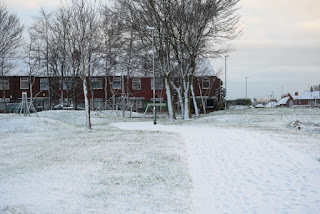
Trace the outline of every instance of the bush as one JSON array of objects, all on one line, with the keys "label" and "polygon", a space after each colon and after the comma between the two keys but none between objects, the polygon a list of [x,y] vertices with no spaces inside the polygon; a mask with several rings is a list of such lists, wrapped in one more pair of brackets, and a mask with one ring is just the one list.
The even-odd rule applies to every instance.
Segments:
[{"label": "bush", "polygon": [[227,101],[227,105],[238,105],[249,106],[253,103],[251,103],[251,99],[237,99],[235,100],[231,100]]},{"label": "bush", "polygon": [[[215,109],[216,110],[224,110],[225,108],[225,100],[223,99],[221,99],[220,102],[216,102]],[[227,103],[227,108],[228,106],[228,101]]]}]

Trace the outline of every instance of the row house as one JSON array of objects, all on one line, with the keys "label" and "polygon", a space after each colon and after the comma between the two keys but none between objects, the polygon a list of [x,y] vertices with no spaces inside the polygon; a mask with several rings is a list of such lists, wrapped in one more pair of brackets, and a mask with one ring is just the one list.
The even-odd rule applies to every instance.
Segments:
[{"label": "row house", "polygon": [[310,90],[304,91],[301,95],[295,94],[297,95],[293,100],[293,106],[311,106],[309,107],[318,106],[319,108],[320,104],[320,91],[315,91],[311,88]]},{"label": "row house", "polygon": [[[37,77],[15,76],[0,77],[0,111],[7,111],[7,103],[17,103],[21,102],[22,93],[27,91],[27,96],[33,98],[35,107],[39,109],[45,109],[45,110],[62,107],[58,104],[63,102],[64,107],[68,107],[76,109],[84,107],[84,101],[82,80],[78,77],[73,78],[71,77]],[[92,109],[113,109],[125,103],[129,103],[137,111],[143,111],[147,102],[153,102],[153,77],[132,77],[128,79],[126,76],[94,76],[92,77],[87,77],[89,97]],[[215,76],[203,76],[194,78],[193,84],[196,97],[200,104],[200,100],[205,100],[205,104],[208,109],[213,108],[214,102],[220,101],[221,95],[221,91],[222,81]],[[167,98],[164,86],[164,82],[162,78],[155,78],[155,102],[166,103]],[[175,94],[173,90],[174,98],[174,102],[178,105],[176,92]]]},{"label": "row house", "polygon": [[298,96],[297,97],[298,93],[296,91],[296,93],[293,97],[290,93],[286,95],[282,96],[282,98],[277,102],[276,107],[292,107],[294,103],[294,101]]}]

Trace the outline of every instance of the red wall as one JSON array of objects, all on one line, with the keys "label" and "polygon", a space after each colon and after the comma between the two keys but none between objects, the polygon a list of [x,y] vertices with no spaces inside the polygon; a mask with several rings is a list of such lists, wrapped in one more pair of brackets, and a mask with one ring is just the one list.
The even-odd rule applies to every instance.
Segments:
[{"label": "red wall", "polygon": [[[10,99],[12,101],[22,97],[22,92],[27,92],[29,98],[30,94],[30,89],[20,89],[20,80],[21,76],[9,76],[4,78],[9,78],[9,90],[5,90],[5,97]],[[152,78],[142,77],[144,78],[135,78],[137,79],[141,79],[141,90],[132,90],[132,79],[131,77],[129,87],[130,91],[130,97],[143,97],[147,100],[151,100],[153,97],[153,91],[151,88],[151,84]],[[212,76],[206,78],[210,78],[210,90],[202,89],[202,95],[209,96],[215,96],[216,90],[222,83],[220,79],[216,77]],[[96,98],[100,98],[105,99],[105,77],[93,77],[96,78],[102,78],[102,89],[93,89],[95,99]],[[61,92],[58,85],[58,78],[54,78],[50,78],[50,84],[55,84],[55,95],[54,99],[59,100]],[[82,81],[77,77],[77,100],[83,100],[83,90]],[[40,77],[36,77],[33,87],[33,97],[40,91]],[[198,81],[195,77],[194,82],[194,88],[196,96],[200,96],[200,91],[198,86],[202,87],[202,80]],[[156,90],[156,98],[162,98],[166,100],[165,86],[162,90]],[[39,93],[37,97],[48,97],[49,95],[47,90],[44,90]],[[109,83],[107,89],[108,98],[112,97],[112,95]],[[121,96],[121,89],[118,89],[113,91],[118,95],[116,96]],[[68,97],[68,92],[64,90],[64,97]],[[3,98],[3,91],[0,91],[0,98]],[[108,77],[108,80],[112,82],[113,77]],[[125,86],[127,81],[125,77]],[[91,94],[89,91],[89,97]]]}]

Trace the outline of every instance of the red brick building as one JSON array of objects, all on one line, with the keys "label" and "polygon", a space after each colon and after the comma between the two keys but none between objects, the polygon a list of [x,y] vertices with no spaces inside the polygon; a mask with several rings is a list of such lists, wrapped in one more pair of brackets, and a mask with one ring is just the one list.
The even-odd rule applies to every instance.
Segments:
[{"label": "red brick building", "polygon": [[[41,109],[51,109],[61,102],[62,96],[64,100],[64,106],[70,106],[74,108],[80,108],[84,106],[84,101],[82,80],[78,77],[74,78],[68,77],[61,78],[49,77],[51,78],[43,77],[10,76],[0,78],[0,111],[3,112],[10,103],[17,103],[21,102],[22,92],[27,92],[28,97],[34,97],[34,107]],[[153,102],[153,86],[151,77],[131,77],[127,85],[128,79],[124,76],[111,76],[109,77],[101,76],[88,77],[89,95],[92,109],[114,109],[116,105],[120,105],[121,101],[128,98],[133,108],[138,111],[143,111],[146,102]],[[221,97],[220,89],[222,85],[222,81],[215,76],[195,77],[193,83],[194,89],[197,99],[205,99],[209,109],[212,108],[213,102],[219,101]],[[164,81],[160,78],[156,78],[156,95],[155,93],[156,102],[166,103],[167,98],[164,86]],[[175,92],[173,97],[175,104],[177,99]]]},{"label": "red brick building", "polygon": [[296,96],[293,101],[293,105],[296,106],[300,106],[319,107],[320,105],[320,91],[314,91],[311,87],[311,90],[304,91],[300,96]]}]

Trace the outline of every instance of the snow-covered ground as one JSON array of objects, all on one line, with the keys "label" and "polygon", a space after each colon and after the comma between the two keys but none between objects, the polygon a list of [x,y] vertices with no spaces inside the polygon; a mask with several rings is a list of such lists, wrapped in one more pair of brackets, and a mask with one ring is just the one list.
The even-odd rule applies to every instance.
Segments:
[{"label": "snow-covered ground", "polygon": [[[263,133],[281,144],[283,144],[297,150],[307,153],[319,161],[320,157],[320,108],[280,108],[258,109],[247,109],[227,111],[227,114],[223,111],[212,113],[207,116],[194,121],[189,121],[183,124],[194,126],[194,125],[201,126],[215,126],[227,128],[239,128],[247,130],[251,130],[256,132]],[[299,121],[300,126],[291,126],[295,121]]]},{"label": "snow-covered ground", "polygon": [[320,133],[318,129],[320,122],[320,109],[295,109],[278,108],[274,109],[243,109],[213,113],[200,118],[187,121],[168,122],[162,119],[155,127],[149,119],[125,119],[113,116],[108,112],[92,112],[93,132],[84,132],[85,117],[83,111],[55,111],[41,112],[39,117],[22,117],[11,115],[0,115],[0,213],[226,213],[318,213],[320,209]]},{"label": "snow-covered ground", "polygon": [[134,131],[123,131],[108,125],[112,122],[125,120],[104,113],[92,112],[93,132],[86,132],[84,126],[85,120],[83,111],[48,111],[39,113],[40,118],[9,115],[0,115],[0,213],[37,213],[41,214],[46,213],[96,213],[188,213],[190,209],[190,192],[191,186],[186,157],[185,145],[181,138],[171,133],[166,132]]}]

